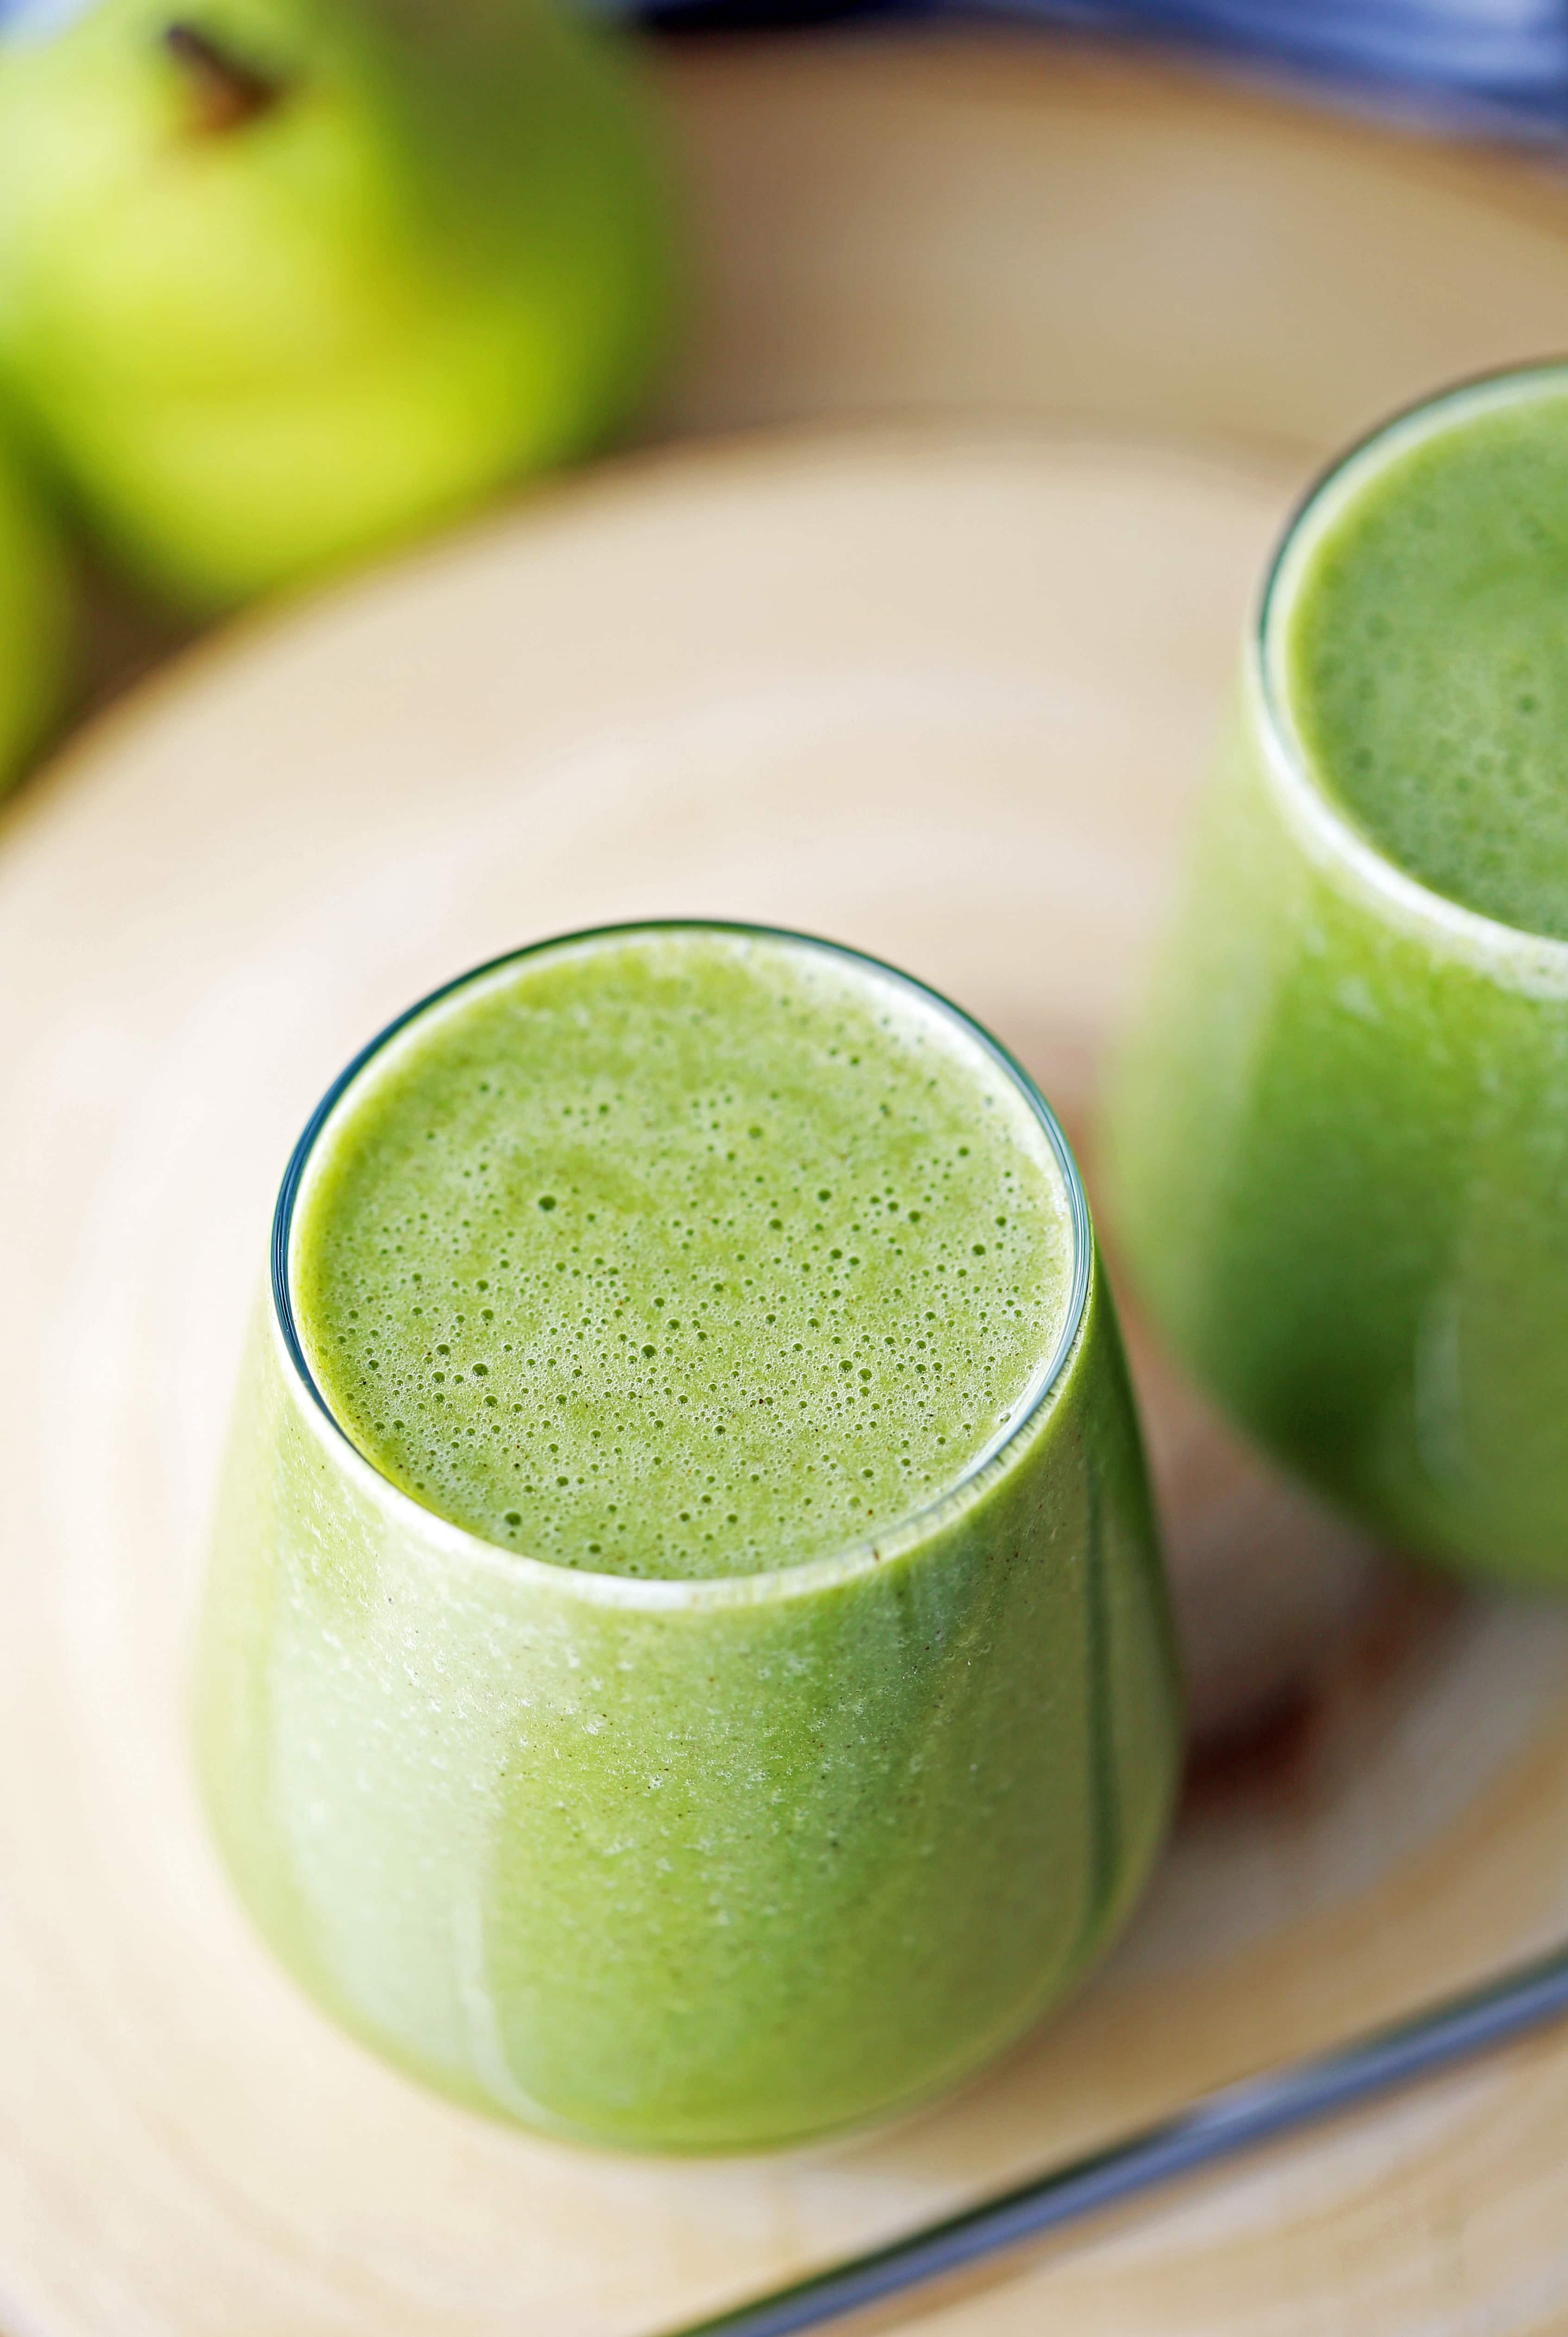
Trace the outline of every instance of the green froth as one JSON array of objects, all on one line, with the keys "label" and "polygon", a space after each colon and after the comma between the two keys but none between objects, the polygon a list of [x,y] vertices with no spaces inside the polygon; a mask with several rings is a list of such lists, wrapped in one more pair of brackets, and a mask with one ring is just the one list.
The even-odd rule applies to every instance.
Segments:
[{"label": "green froth", "polygon": [[1383,464],[1326,529],[1290,613],[1286,648],[1289,696],[1298,734],[1317,775],[1380,850],[1433,891],[1495,920],[1542,934],[1568,939],[1568,389],[1478,410],[1464,406]]},{"label": "green froth", "polygon": [[801,944],[684,929],[603,937],[521,959],[425,1017],[363,1074],[327,1129],[301,1209],[292,1263],[297,1308],[311,1366],[335,1416],[379,1471],[432,1511],[501,1546],[592,1571],[687,1578],[764,1571],[871,1538],[950,1490],[1025,1407],[1064,1329],[1073,1269],[1066,1190],[1040,1125],[1005,1071],[958,1021],[890,978]]}]

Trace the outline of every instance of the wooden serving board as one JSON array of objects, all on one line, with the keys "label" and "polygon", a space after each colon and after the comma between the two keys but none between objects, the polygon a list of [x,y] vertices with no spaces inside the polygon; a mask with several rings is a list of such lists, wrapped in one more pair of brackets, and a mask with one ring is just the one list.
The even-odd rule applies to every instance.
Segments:
[{"label": "wooden serving board", "polygon": [[[282,1158],[318,1091],[360,1038],[425,985],[531,934],[613,916],[697,911],[806,924],[895,957],[953,992],[1022,1051],[1092,1156],[1094,1064],[1139,975],[1259,566],[1290,495],[1326,445],[1436,378],[1558,342],[1568,313],[1568,194],[1524,172],[1054,47],[838,41],[688,54],[665,67],[705,230],[698,360],[671,405],[672,434],[788,419],[781,432],[633,456],[360,586],[234,631],[128,701],[25,791],[0,829],[0,1202],[6,1305],[0,1682],[0,2329],[40,2337],[646,2337],[1118,2133],[1230,2077],[1368,2026],[1568,1930],[1568,1609],[1459,1596],[1393,1569],[1241,1454],[1144,1342],[1138,1345],[1204,1746],[1173,1852],[1122,1950],[1074,2008],[978,2087],[893,2134],[774,2161],[690,2166],[603,2157],[537,2141],[431,2100],[328,2029],[271,1965],[232,1905],[194,1811],[181,1721],[186,1637],[238,1343]],[[904,2306],[892,2325],[962,2332],[1510,2332],[1568,2327],[1568,2042],[1560,2036],[1042,2254],[977,2293]]]}]

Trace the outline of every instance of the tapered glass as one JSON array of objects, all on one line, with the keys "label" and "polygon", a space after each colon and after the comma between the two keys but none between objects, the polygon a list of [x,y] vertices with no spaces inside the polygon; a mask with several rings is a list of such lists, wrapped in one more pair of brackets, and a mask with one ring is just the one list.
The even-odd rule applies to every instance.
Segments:
[{"label": "tapered glass", "polygon": [[349,1441],[312,1375],[298,1312],[298,1219],[321,1147],[382,1054],[462,988],[438,994],[372,1044],[330,1091],[301,1139],[278,1201],[270,1284],[250,1342],[219,1515],[197,1666],[197,1753],[211,1823],[242,1900],[288,1968],[329,2015],[407,2070],[475,2107],[588,2141],[662,2150],[753,2149],[862,2124],[916,2103],[975,2070],[1070,1991],[1117,1931],[1152,1865],[1171,1809],[1180,1732],[1165,1598],[1142,1452],[1118,1334],[1076,1167],[1048,1107],[1017,1064],[956,1010],[891,970],[837,951],[839,970],[944,1016],[1027,1104],[1069,1197],[1073,1277],[1064,1328],[1008,1433],[938,1501],[826,1557],[776,1567],[699,1579],[630,1578],[501,1548],[439,1517],[390,1481]]},{"label": "tapered glass", "polygon": [[[1472,904],[1503,889],[1548,900],[1554,846],[1546,826],[1520,826],[1503,788],[1568,762],[1568,711],[1537,677],[1557,671],[1560,611],[1568,605],[1568,516],[1531,448],[1568,445],[1568,374],[1555,365],[1469,384],[1403,416],[1352,452],[1309,496],[1281,544],[1244,658],[1239,697],[1198,825],[1182,901],[1110,1095],[1107,1148],[1115,1225],[1142,1295],[1174,1347],[1242,1426],[1291,1468],[1393,1542],[1472,1572],[1529,1583],[1568,1584],[1568,939]],[[1451,454],[1475,463],[1477,445],[1503,484],[1475,504],[1475,525],[1417,543],[1406,592],[1428,591],[1427,563],[1449,562],[1465,623],[1418,647],[1461,712],[1497,694],[1506,725],[1532,724],[1517,781],[1497,768],[1492,738],[1455,720],[1388,811],[1412,839],[1401,858],[1332,786],[1303,738],[1303,657],[1291,650],[1303,596],[1326,572],[1396,465],[1416,462],[1436,510]],[[1367,616],[1366,665],[1390,691],[1416,687],[1408,603]],[[1349,720],[1343,766],[1350,783],[1374,766]],[[1437,864],[1431,882],[1409,865],[1424,851]]]}]

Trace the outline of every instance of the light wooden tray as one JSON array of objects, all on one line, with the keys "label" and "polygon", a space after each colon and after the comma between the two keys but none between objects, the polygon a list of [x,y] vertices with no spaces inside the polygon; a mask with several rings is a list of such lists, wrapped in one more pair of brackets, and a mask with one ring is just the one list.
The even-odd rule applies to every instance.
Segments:
[{"label": "light wooden tray", "polygon": [[[1138,974],[1262,553],[1305,470],[1382,406],[1456,372],[1558,343],[1568,314],[1568,194],[1526,172],[1054,46],[840,40],[683,53],[664,64],[706,232],[698,358],[666,417],[672,434],[788,419],[784,435],[634,457],[360,588],[231,634],[127,704],[20,799],[0,839],[0,1171],[7,1335],[0,1714],[0,2327],[32,2337],[641,2337],[944,2210],[1253,2068],[1367,2027],[1568,1928],[1568,1612],[1456,1596],[1392,1571],[1238,1452],[1156,1357],[1140,1352],[1207,1753],[1171,1856],[1122,1952],[1073,2010],[978,2088],[895,2134],[806,2157],[695,2167],[603,2158],[540,2143],[432,2101],[328,2029],[272,1967],[233,1908],[194,1813],[181,1724],[185,1636],[235,1355],[279,1164],[317,1092],[361,1036],[429,983],[533,934],[615,915],[697,910],[810,925],[897,958],[951,991],[1022,1050],[1083,1138],[1097,1055]],[[949,2337],[1030,2332],[1525,2332],[1568,2317],[1561,2176],[1568,2041],[1552,2039],[1038,2256],[983,2293],[897,2317]],[[823,416],[925,415],[859,428]]]}]

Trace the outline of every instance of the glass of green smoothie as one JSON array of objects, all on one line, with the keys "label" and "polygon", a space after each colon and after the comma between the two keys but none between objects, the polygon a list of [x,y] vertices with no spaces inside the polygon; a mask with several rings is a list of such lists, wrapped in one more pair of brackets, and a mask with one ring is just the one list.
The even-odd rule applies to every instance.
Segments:
[{"label": "glass of green smoothie", "polygon": [[1239,708],[1200,818],[1185,899],[1111,1094],[1109,1160],[1114,1222],[1150,1306],[1174,1346],[1243,1425],[1287,1463],[1395,1542],[1461,1569],[1525,1583],[1568,1584],[1568,368],[1553,364],[1465,385],[1397,418],[1349,454],[1311,493],[1284,537],[1245,659]]},{"label": "glass of green smoothie", "polygon": [[454,2097],[564,2136],[640,2149],[752,2150],[880,2118],[963,2078],[1060,2000],[1114,1934],[1152,1865],[1171,1805],[1180,1730],[1162,1577],[1121,1346],[1076,1167],[1028,1076],[975,1023],[916,982],[849,949],[774,931],[693,922],[610,929],[547,942],[467,974],[392,1024],[340,1077],[309,1123],[286,1175],[222,1491],[197,1669],[199,1771],[220,1849],[259,1927],[316,2000],[365,2041]]}]

